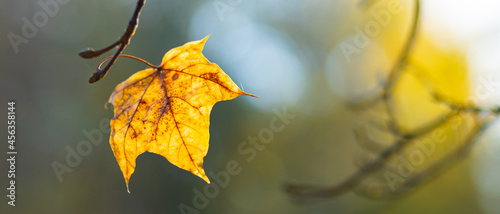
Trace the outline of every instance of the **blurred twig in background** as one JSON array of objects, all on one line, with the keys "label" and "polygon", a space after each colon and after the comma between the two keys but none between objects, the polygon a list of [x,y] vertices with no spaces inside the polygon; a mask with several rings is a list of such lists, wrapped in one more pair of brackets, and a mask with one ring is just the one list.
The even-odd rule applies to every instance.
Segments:
[{"label": "blurred twig in background", "polygon": [[[299,200],[304,200],[336,197],[363,185],[366,180],[382,169],[392,167],[388,165],[389,160],[400,153],[416,139],[428,134],[451,121],[454,117],[465,116],[473,118],[473,126],[467,133],[455,149],[448,152],[430,165],[411,174],[392,188],[381,193],[380,189],[365,190],[373,193],[364,193],[367,197],[378,198],[383,197],[388,198],[399,195],[446,170],[466,155],[482,133],[493,123],[500,113],[500,108],[482,108],[472,103],[463,104],[453,101],[425,82],[419,73],[412,73],[430,93],[436,102],[445,107],[448,111],[436,119],[413,129],[407,130],[398,122],[395,110],[394,101],[395,86],[403,72],[412,67],[409,57],[415,42],[420,22],[420,0],[415,0],[412,24],[406,41],[382,88],[373,90],[367,97],[352,103],[352,108],[357,110],[371,108],[379,105],[383,105],[383,114],[388,115],[384,124],[371,124],[372,128],[383,129],[392,135],[390,146],[383,148],[378,144],[384,144],[370,138],[366,132],[361,129],[354,130],[358,143],[374,155],[372,159],[361,165],[356,172],[337,185],[329,186],[316,186],[293,182],[286,183],[286,191]],[[363,8],[370,7],[374,1],[365,0],[359,5]]]}]

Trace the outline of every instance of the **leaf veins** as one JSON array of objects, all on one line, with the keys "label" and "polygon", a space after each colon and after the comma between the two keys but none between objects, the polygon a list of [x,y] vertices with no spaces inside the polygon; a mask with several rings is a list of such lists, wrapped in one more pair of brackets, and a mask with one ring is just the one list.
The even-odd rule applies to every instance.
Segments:
[{"label": "leaf veins", "polygon": [[209,143],[209,136],[210,112],[216,102],[233,99],[241,95],[255,96],[242,91],[219,66],[208,61],[201,53],[208,36],[202,40],[190,42],[167,52],[163,58],[160,66],[139,71],[117,86],[113,92],[108,102],[114,105],[114,117],[111,121],[112,133],[110,137],[110,142],[112,149],[125,178],[128,191],[128,182],[135,169],[135,159],[144,152],[152,152],[163,156],[168,159],[171,163],[196,175],[210,183],[203,169],[203,159],[207,154]]}]

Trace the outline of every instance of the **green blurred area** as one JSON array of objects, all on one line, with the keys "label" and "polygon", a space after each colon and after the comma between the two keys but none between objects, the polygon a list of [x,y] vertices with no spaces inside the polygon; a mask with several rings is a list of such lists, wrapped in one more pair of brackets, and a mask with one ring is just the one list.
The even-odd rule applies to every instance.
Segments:
[{"label": "green blurred area", "polygon": [[[5,196],[0,207],[1,213],[179,213],[180,204],[195,208],[193,201],[198,191],[218,191],[199,212],[208,213],[483,213],[481,200],[485,200],[476,188],[472,178],[471,161],[467,159],[404,197],[392,200],[371,200],[350,192],[337,198],[311,204],[294,203],[284,191],[284,182],[292,179],[317,184],[334,185],[356,171],[355,158],[361,149],[356,143],[352,129],[368,117],[349,108],[345,100],[368,90],[392,63],[405,36],[411,16],[412,2],[402,3],[404,12],[393,17],[393,22],[358,56],[350,63],[338,63],[345,58],[336,55],[338,44],[352,38],[355,26],[362,26],[373,18],[354,1],[246,0],[237,1],[195,0],[148,0],[142,13],[139,27],[124,53],[139,57],[158,65],[164,53],[170,49],[211,34],[204,51],[206,57],[217,64],[244,90],[261,98],[242,97],[215,105],[211,115],[210,148],[203,167],[213,182],[213,175],[227,170],[227,164],[237,162],[242,171],[231,178],[223,189],[214,181],[209,187],[203,180],[172,165],[161,156],[148,153],[139,156],[135,172],[130,181],[131,195],[127,193],[123,177],[108,142],[109,132],[100,128],[100,123],[112,118],[112,105],[104,106],[115,86],[137,71],[146,68],[143,64],[127,59],[119,59],[105,78],[97,83],[89,84],[87,80],[101,59],[87,60],[78,57],[78,52],[86,47],[100,48],[109,45],[122,34],[136,4],[134,0],[72,0],[60,7],[27,43],[19,45],[19,52],[15,53],[7,36],[10,31],[22,36],[23,16],[32,21],[34,14],[44,10],[37,4],[48,0],[8,0],[0,2],[0,85],[2,121],[6,120],[7,100],[16,101],[17,144],[16,207],[7,206]],[[53,168],[54,161],[65,165],[68,149],[76,150],[81,142],[90,139],[83,132],[99,133],[102,137],[69,173],[63,173],[61,182]],[[5,195],[7,162],[2,159],[0,166],[2,194]],[[276,112],[285,110],[295,117],[287,124],[278,118]],[[271,128],[275,122],[285,128],[266,137],[262,133]],[[221,14],[215,2],[221,2],[232,8]],[[262,148],[252,148],[249,143],[252,138],[257,138]],[[6,130],[6,123],[0,121],[0,130]],[[385,0],[374,5],[383,8]],[[241,152],[242,148],[257,155]],[[269,139],[267,145],[259,139]],[[6,131],[0,131],[2,140]]]}]

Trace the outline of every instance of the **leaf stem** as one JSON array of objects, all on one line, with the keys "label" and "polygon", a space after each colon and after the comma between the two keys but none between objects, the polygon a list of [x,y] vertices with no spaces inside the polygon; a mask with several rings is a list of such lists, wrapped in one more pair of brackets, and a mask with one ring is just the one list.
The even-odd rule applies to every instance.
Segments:
[{"label": "leaf stem", "polygon": [[98,68],[99,70],[102,65],[103,64],[107,61],[113,58],[123,57],[124,58],[130,58],[138,61],[143,63],[152,68],[157,69],[160,67],[158,66],[152,65],[152,64],[143,59],[130,55],[116,55],[105,58],[103,61],[102,61],[99,63]]}]

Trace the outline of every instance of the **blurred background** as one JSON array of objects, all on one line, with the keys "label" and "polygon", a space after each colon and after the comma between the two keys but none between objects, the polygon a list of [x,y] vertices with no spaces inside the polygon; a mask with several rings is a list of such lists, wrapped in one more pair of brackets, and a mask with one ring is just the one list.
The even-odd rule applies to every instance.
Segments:
[{"label": "blurred background", "polygon": [[[18,154],[16,178],[16,207],[9,207],[5,196],[0,207],[1,213],[181,213],[180,207],[189,207],[193,213],[500,213],[500,187],[497,182],[500,177],[500,140],[498,124],[487,131],[467,158],[430,182],[418,187],[405,196],[391,200],[374,200],[352,191],[338,197],[311,204],[295,204],[283,189],[284,181],[293,180],[332,186],[358,170],[357,162],[368,157],[356,142],[353,129],[380,116],[379,109],[353,110],[345,103],[368,92],[383,81],[398,55],[410,27],[414,10],[414,1],[374,0],[367,6],[356,0],[238,0],[148,0],[141,15],[140,25],[125,52],[159,65],[164,53],[170,49],[211,34],[203,52],[209,60],[216,63],[245,91],[257,95],[261,98],[242,97],[215,105],[211,115],[210,148],[205,160],[204,167],[210,179],[215,180],[210,174],[225,171],[228,163],[237,161],[242,171],[231,178],[226,187],[209,186],[197,177],[172,165],[160,155],[146,153],[138,157],[136,170],[130,181],[131,195],[127,193],[123,177],[109,145],[109,120],[112,116],[112,106],[103,107],[114,87],[134,73],[145,68],[144,64],[128,59],[119,59],[105,78],[94,85],[87,82],[102,57],[94,60],[84,60],[77,55],[80,50],[89,47],[99,49],[112,43],[123,33],[136,4],[136,0],[60,0],[50,14],[39,5],[51,0],[0,0],[0,92],[1,98],[0,119],[7,121],[7,101],[16,101],[16,143]],[[428,68],[423,76],[451,97],[487,106],[498,104],[500,100],[500,41],[500,2],[492,0],[422,0],[421,23],[411,63]],[[411,127],[445,111],[432,105],[427,91],[413,78],[404,76],[397,88],[399,118],[406,127]],[[424,166],[455,147],[470,125],[470,119],[459,119],[459,123],[447,124],[442,131],[450,138],[424,161]],[[82,147],[79,143],[93,139],[94,143],[78,164],[69,167],[66,159],[69,152]],[[6,196],[8,164],[5,153],[8,143],[4,139],[0,164],[2,193]],[[283,110],[295,117],[287,123],[277,120],[284,130],[262,135]],[[197,191],[203,192],[207,189],[218,189],[205,202],[197,200]],[[65,164],[72,172],[56,172],[53,163]],[[26,20],[34,25],[36,32],[25,32]],[[254,148],[248,144],[254,136],[262,146]],[[380,19],[380,11],[389,11],[385,19]],[[12,43],[13,34],[25,38]],[[245,153],[241,149],[253,150],[255,157]],[[7,130],[6,122],[0,122],[0,130]],[[361,34],[366,34],[362,45],[358,44]],[[399,5],[399,10],[391,12],[392,4]],[[2,140],[7,131],[0,131]]]}]

